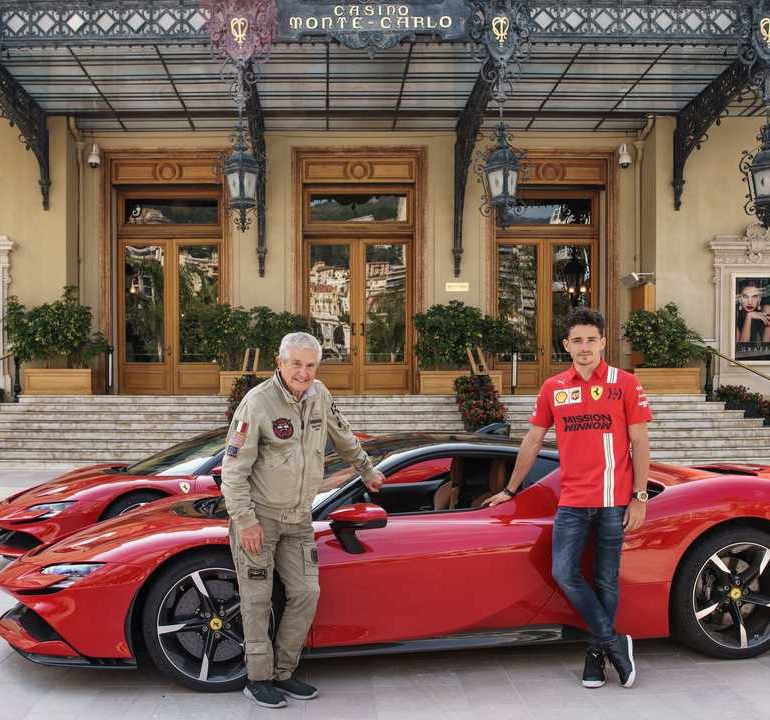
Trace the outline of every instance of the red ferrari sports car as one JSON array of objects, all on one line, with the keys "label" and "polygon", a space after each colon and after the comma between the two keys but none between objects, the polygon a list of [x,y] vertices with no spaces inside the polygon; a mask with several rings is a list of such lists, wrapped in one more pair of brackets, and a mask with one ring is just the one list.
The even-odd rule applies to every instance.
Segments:
[{"label": "red ferrari sports car", "polygon": [[[550,577],[551,528],[559,492],[558,458],[554,449],[544,449],[515,499],[494,508],[481,507],[484,499],[504,485],[516,457],[517,444],[493,436],[412,434],[368,440],[364,445],[388,480],[379,493],[370,497],[355,471],[333,454],[327,455],[325,487],[313,507],[322,592],[315,620],[306,642],[306,655],[316,657],[511,645],[568,640],[580,636],[583,626]],[[0,571],[0,587],[20,602],[0,619],[0,635],[31,661],[67,666],[133,667],[143,649],[162,672],[187,686],[204,691],[232,690],[244,683],[243,642],[237,583],[228,546],[227,518],[221,497],[168,498],[79,532],[53,545],[38,547]],[[770,648],[770,467],[716,464],[702,467],[652,466],[650,477],[650,499],[645,526],[627,536],[621,570],[621,599],[616,628],[639,639],[675,635],[694,648],[720,658],[746,658]],[[444,461],[449,469],[416,482],[395,482],[403,470],[435,459]],[[279,623],[283,600],[279,577],[274,582],[274,623]]]},{"label": "red ferrari sports car", "polygon": [[[50,544],[76,531],[100,521],[113,518],[146,504],[169,496],[206,493],[218,494],[217,475],[223,457],[227,428],[221,428],[180,443],[135,464],[102,464],[81,468],[0,501],[0,557],[17,558],[40,544]],[[436,468],[427,467],[417,469],[414,479],[419,479],[421,473],[432,473]],[[372,436],[357,433],[359,438],[366,439]]]}]

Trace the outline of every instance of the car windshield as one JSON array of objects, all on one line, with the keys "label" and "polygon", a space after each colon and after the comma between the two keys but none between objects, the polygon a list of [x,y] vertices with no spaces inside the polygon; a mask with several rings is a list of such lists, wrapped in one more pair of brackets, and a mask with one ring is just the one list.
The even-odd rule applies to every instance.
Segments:
[{"label": "car windshield", "polygon": [[203,463],[208,461],[224,449],[227,431],[223,429],[212,433],[208,433],[176,445],[141,461],[134,465],[127,468],[126,474],[145,476],[150,475],[186,475],[193,474]]}]

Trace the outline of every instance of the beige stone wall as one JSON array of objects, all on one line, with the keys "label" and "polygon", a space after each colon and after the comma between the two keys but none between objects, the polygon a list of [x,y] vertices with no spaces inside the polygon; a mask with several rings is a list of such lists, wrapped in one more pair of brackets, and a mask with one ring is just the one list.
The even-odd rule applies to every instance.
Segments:
[{"label": "beige stone wall", "polygon": [[649,253],[652,244],[655,253],[649,266],[655,268],[657,284],[657,303],[659,307],[670,301],[676,302],[690,325],[707,338],[715,338],[714,316],[713,255],[707,244],[717,235],[742,235],[751,220],[743,211],[747,188],[738,169],[738,161],[744,149],[752,149],[757,145],[756,136],[762,123],[762,118],[728,118],[709,129],[709,140],[691,154],[685,169],[685,184],[681,210],[675,211],[672,184],[672,165],[674,118],[658,118],[651,137],[649,161],[654,163],[654,172],[644,178],[654,182],[654,206],[646,208],[644,222],[645,249]]},{"label": "beige stone wall", "polygon": [[51,177],[50,210],[44,211],[38,182],[39,170],[35,156],[20,142],[18,128],[10,126],[7,120],[0,118],[0,234],[6,235],[16,243],[11,259],[9,292],[18,296],[25,305],[31,306],[55,299],[60,295],[63,287],[74,280],[73,229],[73,143],[64,118],[49,119],[50,173]]}]

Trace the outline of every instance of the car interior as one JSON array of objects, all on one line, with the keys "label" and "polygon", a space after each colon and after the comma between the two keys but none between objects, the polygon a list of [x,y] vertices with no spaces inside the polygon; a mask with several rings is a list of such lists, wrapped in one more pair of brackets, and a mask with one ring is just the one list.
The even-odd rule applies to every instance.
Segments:
[{"label": "car interior", "polygon": [[[510,477],[515,461],[515,456],[510,455],[506,457],[452,456],[448,470],[419,482],[401,483],[388,481],[377,493],[368,493],[361,484],[350,497],[341,498],[335,505],[363,502],[370,502],[381,506],[391,515],[414,513],[440,512],[478,509],[487,498],[501,491]],[[558,467],[558,460],[539,457],[519,489],[521,492]]]}]

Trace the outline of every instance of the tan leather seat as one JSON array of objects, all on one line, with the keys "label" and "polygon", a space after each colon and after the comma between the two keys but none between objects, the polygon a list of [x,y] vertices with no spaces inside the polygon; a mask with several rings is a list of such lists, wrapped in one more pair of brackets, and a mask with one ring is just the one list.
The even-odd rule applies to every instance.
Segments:
[{"label": "tan leather seat", "polygon": [[500,492],[508,481],[506,463],[503,459],[496,459],[491,466],[489,474],[489,489],[473,499],[471,503],[471,508],[478,508],[488,498]]},{"label": "tan leather seat", "polygon": [[434,510],[450,510],[456,508],[459,496],[459,492],[462,479],[462,460],[456,457],[451,460],[449,475],[449,480],[441,486],[434,494]]}]

